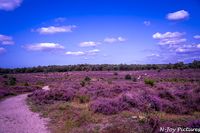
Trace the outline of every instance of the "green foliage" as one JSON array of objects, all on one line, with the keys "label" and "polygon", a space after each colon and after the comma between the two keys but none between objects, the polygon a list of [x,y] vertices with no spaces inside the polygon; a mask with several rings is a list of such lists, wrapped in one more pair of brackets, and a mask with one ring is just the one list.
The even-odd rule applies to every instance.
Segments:
[{"label": "green foliage", "polygon": [[90,77],[86,76],[84,79],[84,81],[88,82],[92,79]]},{"label": "green foliage", "polygon": [[92,80],[91,79],[91,78],[87,76],[82,80],[81,79],[80,85],[83,87]]},{"label": "green foliage", "polygon": [[177,63],[173,64],[148,64],[144,65],[134,64],[129,65],[125,64],[113,65],[107,64],[103,64],[91,65],[87,64],[73,65],[55,66],[56,65],[50,66],[42,66],[26,68],[7,69],[0,68],[0,74],[17,73],[30,73],[43,72],[47,73],[48,72],[57,72],[76,71],[105,71],[109,70],[118,71],[122,71],[141,70],[147,70],[166,69],[189,69],[193,68],[198,69],[200,68],[200,61],[195,60],[191,63],[185,64],[182,62]]},{"label": "green foliage", "polygon": [[82,103],[86,103],[90,101],[90,97],[87,95],[80,95],[79,97],[78,95],[79,102]]},{"label": "green foliage", "polygon": [[16,78],[14,77],[9,77],[8,80],[9,85],[12,85],[10,86],[16,85]]},{"label": "green foliage", "polygon": [[155,84],[155,81],[151,79],[146,79],[144,80],[145,84],[152,86],[156,85]]},{"label": "green foliage", "polygon": [[127,80],[131,80],[132,78],[130,74],[126,74],[128,75],[125,75],[125,79]]}]

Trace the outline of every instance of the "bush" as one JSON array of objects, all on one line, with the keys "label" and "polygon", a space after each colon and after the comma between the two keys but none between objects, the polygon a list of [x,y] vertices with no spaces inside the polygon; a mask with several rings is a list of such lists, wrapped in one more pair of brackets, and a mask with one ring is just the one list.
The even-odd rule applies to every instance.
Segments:
[{"label": "bush", "polygon": [[16,78],[14,77],[10,77],[8,78],[9,82],[9,85],[13,86],[11,85],[16,85]]},{"label": "bush", "polygon": [[90,97],[87,95],[79,95],[78,98],[80,103],[86,103],[90,101]]},{"label": "bush", "polygon": [[92,79],[90,77],[86,76],[84,79],[84,81],[88,82]]},{"label": "bush", "polygon": [[107,115],[115,114],[124,110],[128,108],[128,105],[122,102],[118,99],[114,98],[116,99],[103,98],[99,98],[101,99],[98,99],[94,101],[90,104],[90,109],[96,113],[101,113]]},{"label": "bush", "polygon": [[28,97],[32,99],[35,103],[36,101],[36,104],[47,104],[54,103],[54,101],[70,101],[74,98],[75,92],[71,89],[64,89],[66,90],[60,89],[56,89],[58,90],[51,90],[47,91],[43,90],[37,90],[32,93],[33,94],[28,95]]},{"label": "bush", "polygon": [[185,113],[185,109],[184,111],[183,108],[178,104],[172,103],[165,101],[167,102],[163,102],[162,107],[162,111],[168,113],[178,114],[182,114]]},{"label": "bush", "polygon": [[25,81],[24,86],[29,86],[28,82],[26,82]]},{"label": "bush", "polygon": [[131,80],[132,78],[130,74],[126,74],[128,75],[125,75],[125,79],[127,80]]},{"label": "bush", "polygon": [[116,72],[114,72],[115,77],[117,75],[119,74]]},{"label": "bush", "polygon": [[16,94],[8,90],[4,89],[0,89],[0,99],[1,99],[7,96],[14,95]]},{"label": "bush", "polygon": [[152,109],[156,111],[161,111],[162,109],[162,101],[157,97],[152,95],[149,95],[145,96],[145,98],[146,99],[150,109]]},{"label": "bush", "polygon": [[86,83],[83,79],[80,83],[80,84],[83,88],[86,84]]},{"label": "bush", "polygon": [[45,83],[42,81],[38,81],[37,80],[36,85],[44,86]]},{"label": "bush", "polygon": [[1,77],[5,78],[8,78],[8,75],[4,75]]},{"label": "bush", "polygon": [[152,86],[156,85],[155,84],[155,81],[151,79],[146,79],[144,80],[145,84]]},{"label": "bush", "polygon": [[131,107],[139,107],[137,106],[141,105],[142,100],[143,101],[141,96],[140,96],[137,94],[130,93],[126,93],[125,95],[124,93],[120,99],[121,101],[126,103]]},{"label": "bush", "polygon": [[137,79],[138,78],[134,77],[132,78],[133,82],[137,82]]},{"label": "bush", "polygon": [[188,127],[193,128],[200,128],[200,120],[193,120],[188,123]]},{"label": "bush", "polygon": [[164,90],[165,91],[161,91],[159,94],[159,97],[165,99],[172,101],[176,100],[175,99],[175,97],[172,93],[171,95],[171,92]]}]

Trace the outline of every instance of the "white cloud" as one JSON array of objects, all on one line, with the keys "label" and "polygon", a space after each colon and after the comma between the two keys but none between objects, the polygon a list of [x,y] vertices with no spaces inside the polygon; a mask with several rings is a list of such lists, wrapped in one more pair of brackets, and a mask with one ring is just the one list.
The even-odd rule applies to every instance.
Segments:
[{"label": "white cloud", "polygon": [[185,19],[189,17],[189,13],[188,12],[184,10],[181,10],[176,12],[170,13],[168,14],[167,17],[168,20],[181,20]]},{"label": "white cloud", "polygon": [[163,34],[162,34],[158,32],[154,34],[153,37],[155,39],[159,39],[172,38],[176,38],[180,37],[186,33],[174,32],[167,32]]},{"label": "white cloud", "polygon": [[85,52],[79,51],[74,52],[70,51],[69,51],[64,54],[69,55],[75,55],[76,56],[85,55]]},{"label": "white cloud", "polygon": [[149,21],[144,21],[144,23],[143,21],[144,25],[149,26],[151,25],[151,22]]},{"label": "white cloud", "polygon": [[122,42],[126,41],[126,39],[122,37],[118,37],[118,41]]},{"label": "white cloud", "polygon": [[154,56],[159,57],[161,55],[157,54],[152,54],[149,56]]},{"label": "white cloud", "polygon": [[78,45],[81,47],[89,47],[96,46],[101,43],[99,42],[88,41],[86,42],[82,42]]},{"label": "white cloud", "polygon": [[48,51],[55,50],[64,49],[64,46],[61,45],[57,43],[36,43],[38,44],[28,45],[27,44],[26,49],[32,51]]},{"label": "white cloud", "polygon": [[178,53],[182,53],[195,52],[200,52],[200,44],[196,44],[194,45],[185,45],[178,47],[175,51]]},{"label": "white cloud", "polygon": [[0,10],[10,11],[13,10],[21,5],[22,1],[23,0],[0,0]]},{"label": "white cloud", "polygon": [[4,53],[5,51],[6,53],[6,49],[1,47],[0,48],[0,54]]},{"label": "white cloud", "polygon": [[12,38],[12,37],[0,34],[0,44],[5,45],[13,45],[14,43],[13,39]]},{"label": "white cloud", "polygon": [[200,39],[200,35],[195,35],[194,38],[196,39]]},{"label": "white cloud", "polygon": [[50,34],[61,33],[68,32],[72,32],[73,29],[77,27],[74,25],[70,25],[68,26],[60,26],[56,27],[56,26],[43,27],[36,30],[38,32],[41,34]]},{"label": "white cloud", "polygon": [[168,32],[161,34],[163,33],[156,32],[158,33],[153,34],[152,38],[153,37],[155,39],[159,40],[159,44],[162,45],[170,45],[179,44],[187,41],[186,40],[186,39],[181,37],[184,35],[185,35],[185,33],[175,32]]},{"label": "white cloud", "polygon": [[92,49],[94,50],[84,51],[86,52],[82,51],[69,51],[64,54],[68,55],[81,56],[85,55],[92,56],[90,55],[95,55],[99,52],[101,51],[98,49]]},{"label": "white cloud", "polygon": [[122,37],[112,38],[114,37],[108,37],[104,39],[104,42],[111,43],[122,42],[126,41],[126,39]]},{"label": "white cloud", "polygon": [[98,49],[92,49],[94,50],[90,50],[86,52],[88,55],[94,55],[98,53],[99,52],[101,51]]}]

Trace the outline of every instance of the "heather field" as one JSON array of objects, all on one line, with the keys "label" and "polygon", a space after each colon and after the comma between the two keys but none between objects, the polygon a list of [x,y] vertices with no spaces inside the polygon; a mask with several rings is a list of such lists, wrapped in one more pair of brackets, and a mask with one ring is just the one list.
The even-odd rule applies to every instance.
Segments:
[{"label": "heather field", "polygon": [[[30,92],[27,101],[32,111],[40,113],[42,117],[51,118],[48,127],[54,133],[147,133],[162,132],[161,128],[171,127],[172,128],[183,127],[178,130],[184,130],[184,127],[193,128],[200,127],[200,69],[188,69],[184,70],[154,70],[132,71],[87,71],[52,73],[35,73],[13,74],[0,75],[0,97],[2,98],[23,93]],[[45,86],[49,86],[50,90],[46,90],[40,89]]]}]

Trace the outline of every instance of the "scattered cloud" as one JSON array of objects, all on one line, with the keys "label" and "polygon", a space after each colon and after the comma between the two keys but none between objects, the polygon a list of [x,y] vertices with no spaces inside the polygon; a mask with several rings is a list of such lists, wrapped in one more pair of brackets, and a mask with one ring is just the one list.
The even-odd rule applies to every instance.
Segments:
[{"label": "scattered cloud", "polygon": [[149,21],[145,21],[143,22],[145,26],[150,26],[151,24],[151,22]]},{"label": "scattered cloud", "polygon": [[62,22],[66,21],[66,18],[64,17],[57,17],[59,18],[55,18],[54,21],[57,22]]},{"label": "scattered cloud", "polygon": [[0,54],[4,53],[5,51],[6,53],[6,49],[1,47],[0,48]]},{"label": "scattered cloud", "polygon": [[27,45],[26,48],[27,50],[34,51],[48,51],[57,50],[64,49],[64,46],[61,45],[57,43],[35,43],[37,44]]},{"label": "scattered cloud", "polygon": [[10,11],[15,9],[16,8],[20,6],[23,0],[0,0],[0,10]]},{"label": "scattered cloud", "polygon": [[88,41],[84,42],[82,42],[78,45],[81,47],[91,47],[99,45],[97,44],[102,44],[100,42]]},{"label": "scattered cloud", "polygon": [[122,37],[118,37],[116,38],[112,37],[108,37],[104,39],[104,42],[111,43],[122,42],[126,41],[126,39]]},{"label": "scattered cloud", "polygon": [[12,37],[0,34],[0,44],[5,45],[13,45],[14,43],[13,39],[12,38]]},{"label": "scattered cloud", "polygon": [[194,38],[196,39],[200,39],[200,35],[195,35]]},{"label": "scattered cloud", "polygon": [[160,55],[158,54],[152,54],[150,55],[146,56],[148,57],[160,57]]},{"label": "scattered cloud", "polygon": [[178,47],[175,51],[178,53],[187,53],[194,52],[192,53],[196,52],[200,52],[200,44],[195,44],[197,45],[185,45]]},{"label": "scattered cloud", "polygon": [[179,10],[181,11],[178,11],[171,13],[168,14],[167,17],[168,20],[180,20],[187,19],[189,17],[189,13],[188,12],[184,10]]},{"label": "scattered cloud", "polygon": [[153,34],[152,38],[153,37],[155,39],[159,40],[158,44],[161,45],[170,45],[170,46],[172,45],[179,44],[187,41],[186,40],[185,38],[182,38],[185,33],[175,32],[168,32],[161,34],[163,33],[156,32],[158,33]]},{"label": "scattered cloud", "polygon": [[86,52],[86,53],[90,55],[94,55],[98,53],[99,52],[101,51],[98,49],[92,49],[94,50],[90,50]]},{"label": "scattered cloud", "polygon": [[43,27],[36,30],[38,32],[41,34],[52,34],[59,33],[72,32],[73,29],[77,27],[74,25],[70,25],[68,26],[55,26]]},{"label": "scattered cloud", "polygon": [[64,54],[68,55],[81,56],[85,55],[92,56],[90,55],[95,55],[99,52],[101,51],[98,49],[92,49],[94,50],[84,51],[86,52],[82,51],[72,51],[74,52],[70,51],[69,51]]},{"label": "scattered cloud", "polygon": [[79,51],[74,52],[70,51],[69,51],[64,54],[69,55],[73,55],[78,56],[85,55],[85,52]]}]

